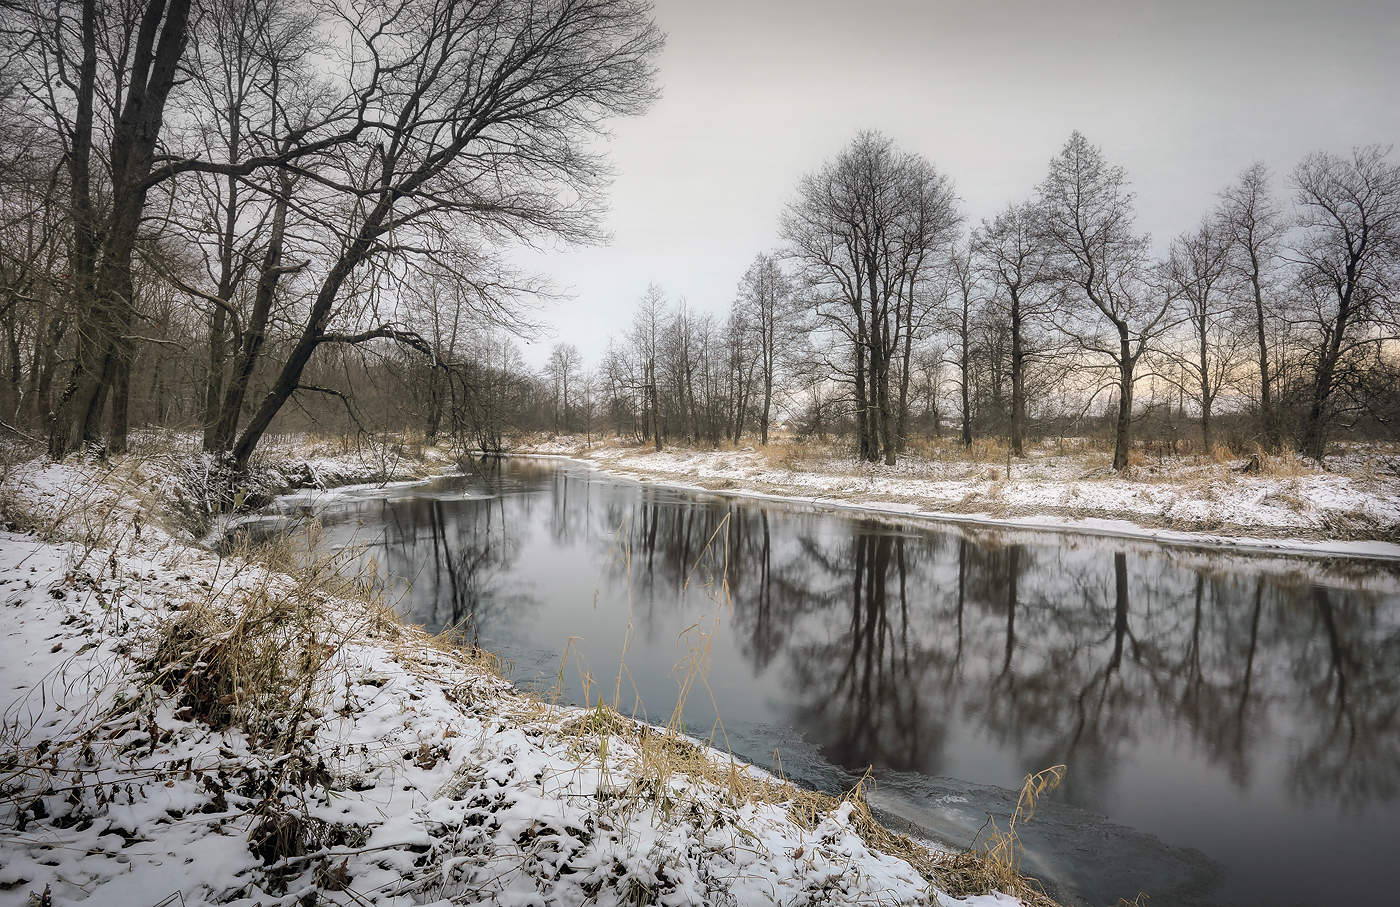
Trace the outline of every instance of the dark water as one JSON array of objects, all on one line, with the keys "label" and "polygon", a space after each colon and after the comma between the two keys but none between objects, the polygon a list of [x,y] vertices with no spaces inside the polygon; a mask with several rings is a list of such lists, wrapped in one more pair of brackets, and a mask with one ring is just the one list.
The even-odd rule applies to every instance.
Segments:
[{"label": "dark water", "polygon": [[324,526],[323,547],[362,546],[381,574],[404,589],[403,612],[431,628],[457,624],[510,659],[518,682],[550,688],[568,647],[565,698],[580,702],[586,670],[591,692],[662,723],[670,717],[687,664],[703,659],[709,686],[696,684],[683,709],[689,731],[767,767],[776,759],[792,778],[832,791],[849,787],[870,765],[878,782],[875,805],[949,843],[967,845],[990,813],[1004,822],[1025,772],[1066,763],[1069,777],[1023,830],[1029,870],[1067,902],[1106,905],[1146,890],[1153,905],[1393,904],[1392,862],[1400,846],[1400,582],[1387,568],[1208,554],[1135,542],[1066,534],[1004,533],[927,524],[897,525],[872,518],[656,488],[608,478],[578,467],[517,459],[475,475],[283,505],[290,512],[314,512]]}]

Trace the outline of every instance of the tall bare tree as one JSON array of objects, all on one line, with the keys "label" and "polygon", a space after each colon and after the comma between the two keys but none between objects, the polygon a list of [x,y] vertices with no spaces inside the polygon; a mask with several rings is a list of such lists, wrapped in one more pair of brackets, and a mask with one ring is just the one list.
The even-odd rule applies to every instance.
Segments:
[{"label": "tall bare tree", "polygon": [[371,299],[382,292],[381,275],[408,276],[422,259],[472,272],[473,260],[499,238],[543,233],[579,242],[595,236],[595,207],[589,204],[606,175],[601,160],[582,146],[610,116],[640,112],[653,98],[653,61],[663,39],[642,4],[633,0],[492,0],[474,5],[446,0],[399,0],[387,7],[343,7],[340,27],[358,43],[352,75],[375,84],[372,101],[365,104],[367,127],[342,148],[339,166],[307,175],[345,201],[349,226],[334,237],[338,250],[326,264],[297,337],[265,396],[232,448],[235,469],[241,471],[274,418],[302,385],[301,377],[316,350],[325,345],[390,340],[423,347],[422,338],[382,312],[359,310],[362,323],[337,331],[330,324],[358,283]]},{"label": "tall bare tree", "polygon": [[129,384],[133,306],[132,263],[168,98],[180,76],[180,62],[187,39],[191,0],[149,0],[123,5],[87,0],[61,0],[52,4],[34,0],[25,4],[18,25],[29,39],[23,83],[44,128],[51,129],[63,151],[71,235],[68,291],[77,332],[73,366],[53,420],[49,441],[50,453],[59,457],[83,443],[100,440],[100,423],[110,394],[115,399],[110,444],[115,450],[125,446],[125,394]]},{"label": "tall bare tree", "polygon": [[959,219],[952,183],[920,156],[899,151],[887,136],[864,131],[833,161],[800,181],[797,199],[786,209],[781,230],[825,321],[848,345],[853,365],[850,370],[860,457],[894,465],[902,436],[910,351],[919,325],[931,309],[927,304],[931,268],[951,242]]},{"label": "tall bare tree", "polygon": [[1206,220],[1192,233],[1182,235],[1174,241],[1165,268],[1166,278],[1172,286],[1172,293],[1181,304],[1181,313],[1190,329],[1190,350],[1170,355],[1188,378],[1189,388],[1199,407],[1203,451],[1208,453],[1213,446],[1212,413],[1217,397],[1237,364],[1238,333],[1229,329],[1229,304],[1224,285],[1229,265],[1230,245],[1213,220]]},{"label": "tall bare tree", "polygon": [[[1299,278],[1311,304],[1309,318],[1313,336],[1309,357],[1312,374],[1299,447],[1305,455],[1321,462],[1325,456],[1329,427],[1340,409],[1337,398],[1355,391],[1359,360],[1400,336],[1400,314],[1396,297],[1400,287],[1400,166],[1390,160],[1390,149],[1379,146],[1363,146],[1344,157],[1326,153],[1311,154],[1294,171],[1300,235],[1290,254],[1299,269]],[[1361,403],[1356,396],[1349,397],[1347,409]]]},{"label": "tall bare tree", "polygon": [[577,347],[568,343],[558,343],[552,348],[546,369],[554,389],[554,427],[556,431],[567,430],[572,426],[569,417],[571,411],[570,396],[571,386],[578,384],[582,374],[582,361]]},{"label": "tall bare tree", "polygon": [[1011,347],[1009,361],[1011,393],[1009,441],[1013,456],[1023,456],[1026,416],[1026,365],[1029,355],[1027,336],[1030,324],[1050,314],[1057,297],[1052,286],[1048,252],[1039,226],[1040,212],[1032,203],[1008,206],[990,222],[984,220],[973,238],[973,248],[980,271],[996,287],[991,299],[992,304],[1004,310],[1008,323]]},{"label": "tall bare tree", "polygon": [[316,114],[317,94],[308,62],[315,48],[316,21],[308,6],[289,0],[203,0],[193,27],[186,90],[172,98],[175,140],[200,159],[232,165],[226,172],[182,174],[153,188],[169,192],[170,228],[181,235],[199,263],[200,278],[192,286],[170,272],[166,274],[208,310],[208,360],[204,394],[204,447],[211,451],[227,451],[237,426],[238,412],[225,412],[225,406],[242,407],[247,381],[258,358],[269,312],[250,311],[245,297],[256,296],[258,303],[270,306],[273,300],[245,287],[264,285],[259,260],[280,264],[295,181],[285,169],[243,174],[232,166],[258,155],[275,155]]},{"label": "tall bare tree", "polygon": [[961,442],[965,448],[971,447],[973,440],[973,347],[976,322],[982,302],[980,288],[969,247],[954,250],[948,262],[953,286],[953,303],[947,314],[947,328],[954,338],[950,354],[958,374]]},{"label": "tall bare tree", "polygon": [[793,291],[792,283],[773,256],[761,252],[755,258],[741,279],[738,292],[738,302],[746,317],[747,324],[757,341],[763,391],[758,417],[760,442],[767,445],[778,368],[785,349],[791,342]]},{"label": "tall bare tree", "polygon": [[656,450],[661,450],[663,446],[658,379],[658,364],[660,359],[667,314],[666,298],[661,288],[655,284],[650,284],[642,299],[633,322],[631,337],[638,362],[638,368],[632,377],[633,385],[632,389],[642,394],[643,425],[644,437],[651,440]]},{"label": "tall bare tree", "polygon": [[1169,326],[1171,293],[1150,283],[1146,237],[1135,232],[1132,194],[1123,168],[1108,163],[1100,150],[1076,130],[1050,165],[1050,171],[1040,188],[1043,234],[1049,249],[1051,272],[1069,291],[1070,317],[1063,320],[1063,328],[1086,355],[1104,357],[1116,371],[1117,399],[1113,468],[1120,471],[1129,465],[1135,370],[1149,343]]},{"label": "tall bare tree", "polygon": [[1253,330],[1257,359],[1260,413],[1263,444],[1268,450],[1276,450],[1280,444],[1281,426],[1274,399],[1269,323],[1276,315],[1274,297],[1278,290],[1280,243],[1286,227],[1285,217],[1270,193],[1270,172],[1264,164],[1255,162],[1223,193],[1216,217],[1229,249],[1228,265],[1248,301],[1246,307]]}]

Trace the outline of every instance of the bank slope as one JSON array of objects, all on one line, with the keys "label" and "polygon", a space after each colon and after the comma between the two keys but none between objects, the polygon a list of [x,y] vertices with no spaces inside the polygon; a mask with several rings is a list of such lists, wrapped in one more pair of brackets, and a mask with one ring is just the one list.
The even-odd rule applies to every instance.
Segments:
[{"label": "bank slope", "polygon": [[149,457],[108,466],[28,464],[6,476],[6,530],[0,533],[0,905],[86,903],[106,905],[375,903],[630,904],[1015,904],[1018,900],[995,893],[957,901],[931,885],[939,857],[876,826],[858,796],[835,800],[799,790],[682,736],[636,724],[608,710],[561,708],[519,693],[495,673],[490,656],[402,625],[372,591],[327,563],[278,573],[260,553],[224,557],[189,544],[185,528],[159,510],[189,478]]}]

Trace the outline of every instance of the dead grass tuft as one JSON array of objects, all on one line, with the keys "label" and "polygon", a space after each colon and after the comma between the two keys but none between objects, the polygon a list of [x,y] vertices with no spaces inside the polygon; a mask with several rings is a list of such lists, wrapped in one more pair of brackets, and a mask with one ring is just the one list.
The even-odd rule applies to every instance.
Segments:
[{"label": "dead grass tuft", "polygon": [[196,718],[217,729],[237,724],[254,737],[295,736],[298,725],[328,686],[325,668],[354,631],[331,614],[331,594],[317,569],[305,573],[265,574],[251,588],[239,588],[231,582],[218,602],[213,598],[188,604],[163,626],[150,655],[143,662],[151,683],[176,696],[177,714],[184,719]]},{"label": "dead grass tuft", "polygon": [[1281,477],[1296,477],[1312,474],[1317,471],[1316,464],[1303,458],[1298,452],[1289,448],[1272,453],[1266,453],[1260,449],[1260,474]]},{"label": "dead grass tuft", "polygon": [[1017,827],[1032,819],[1038,798],[1060,786],[1066,772],[1066,765],[1056,765],[1026,776],[1014,810],[1004,832],[990,816],[988,822],[990,830],[984,844],[978,846],[976,842],[967,852],[939,854],[935,867],[941,886],[956,898],[999,891],[1017,897],[1032,907],[1056,907],[1056,902],[1047,895],[1036,880],[1023,876],[1020,871],[1021,849]]},{"label": "dead grass tuft", "polygon": [[1233,451],[1228,445],[1217,442],[1213,444],[1206,455],[1206,459],[1217,465],[1223,465],[1231,463],[1238,459]]},{"label": "dead grass tuft", "polygon": [[793,471],[802,471],[808,468],[825,453],[817,444],[794,440],[773,440],[766,446],[760,446],[756,449],[762,461],[771,468]]}]

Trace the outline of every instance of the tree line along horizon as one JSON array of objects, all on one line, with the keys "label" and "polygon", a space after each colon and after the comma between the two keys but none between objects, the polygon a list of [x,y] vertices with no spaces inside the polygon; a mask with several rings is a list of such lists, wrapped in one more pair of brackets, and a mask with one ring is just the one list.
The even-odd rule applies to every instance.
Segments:
[{"label": "tree line along horizon", "polygon": [[[742,278],[729,314],[720,320],[667,306],[660,287],[648,287],[629,331],[611,342],[593,378],[614,431],[647,441],[737,442],[747,426],[766,444],[774,397],[783,397],[782,420],[801,434],[848,431],[862,459],[892,464],[914,436],[949,432],[967,448],[981,434],[1004,440],[1011,455],[1024,457],[1028,436],[1107,431],[1115,470],[1127,467],[1138,424],[1171,447],[1210,451],[1223,441],[1240,453],[1292,448],[1320,462],[1336,434],[1393,440],[1400,407],[1400,324],[1394,291],[1400,272],[1400,168],[1381,145],[1310,155],[1291,174],[1292,207],[1279,201],[1264,163],[1246,166],[1195,228],[1174,238],[1165,257],[1153,259],[1149,236],[1134,231],[1133,195],[1126,172],[1075,130],[1032,195],[969,228],[957,208],[952,182],[922,156],[900,150],[889,137],[867,130],[818,171],[803,176],[781,219],[782,248],[757,255]],[[570,345],[558,345],[545,369],[557,407],[579,357]],[[1144,381],[1153,395],[1144,405],[1138,393]]]},{"label": "tree line along horizon", "polygon": [[638,0],[398,0],[373,8],[292,0],[142,0],[121,6],[95,0],[23,1],[0,9],[0,329],[0,419],[13,435],[43,439],[55,458],[88,445],[119,453],[132,426],[193,427],[237,475],[270,430],[411,431],[497,451],[520,431],[604,431],[654,445],[767,441],[776,422],[795,434],[848,437],[857,457],[892,464],[914,441],[948,431],[963,445],[994,435],[1020,456],[1034,437],[1093,434],[1111,440],[1115,470],[1145,441],[1277,451],[1289,446],[1320,462],[1336,437],[1393,439],[1400,410],[1400,166],[1382,145],[1311,154],[1294,168],[1281,195],[1264,164],[1250,164],[1160,259],[1136,228],[1129,176],[1075,131],[1032,194],[975,225],[960,211],[951,178],[879,132],[861,132],[821,168],[800,178],[779,223],[780,248],[756,255],[725,315],[697,314],[653,284],[591,369],[571,344],[556,343],[543,370],[528,369],[514,340],[529,336],[530,302],[548,287],[509,265],[507,251],[521,242],[599,238],[607,162],[588,149],[612,117],[641,114],[657,95],[655,59],[664,39]]}]

